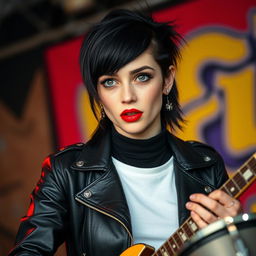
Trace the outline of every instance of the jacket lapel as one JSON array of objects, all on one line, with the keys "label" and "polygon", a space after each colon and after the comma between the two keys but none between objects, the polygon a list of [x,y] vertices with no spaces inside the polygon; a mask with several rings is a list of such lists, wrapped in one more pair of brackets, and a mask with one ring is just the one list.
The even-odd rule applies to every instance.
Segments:
[{"label": "jacket lapel", "polygon": [[177,194],[179,225],[185,222],[185,221],[189,216],[190,212],[186,209],[185,205],[189,200],[189,196],[193,193],[205,193],[205,189],[206,187],[213,191],[214,187],[209,187],[209,184],[204,182],[204,181],[193,176],[192,171],[202,168],[208,168],[216,162],[216,158],[212,158],[205,154],[196,151],[193,146],[194,141],[185,142],[171,134],[169,134],[168,139],[169,144],[174,156],[174,167],[176,188]]},{"label": "jacket lapel", "polygon": [[91,173],[102,173],[95,179],[92,178],[90,183],[82,190],[76,194],[75,199],[81,203],[113,218],[116,219],[127,227],[131,232],[131,226],[130,215],[121,182],[111,159],[110,133],[107,133],[99,139],[97,138],[84,146],[85,147],[71,167],[74,170],[85,172],[89,175]]},{"label": "jacket lapel", "polygon": [[[108,132],[102,136],[100,136],[85,145],[81,153],[71,167],[73,170],[88,172],[101,172],[101,175],[90,183],[76,195],[76,199],[85,204],[88,205],[117,218],[131,230],[130,216],[128,207],[119,177],[111,159],[111,148],[110,133]],[[192,177],[190,171],[211,166],[216,162],[216,159],[210,157],[200,152],[200,153],[195,150],[193,146],[193,142],[184,142],[170,133],[168,136],[168,142],[173,153],[174,157],[174,167],[178,204],[179,224],[183,223],[189,215],[185,205],[189,200],[190,194],[196,192],[201,193],[205,193],[205,188],[208,184],[202,181]]]},{"label": "jacket lapel", "polygon": [[131,224],[129,211],[122,186],[118,175],[113,164],[112,164],[106,172],[98,179],[94,182],[83,189],[83,190],[76,194],[76,199],[79,199],[80,202],[84,202],[88,206],[121,222],[131,231]]}]

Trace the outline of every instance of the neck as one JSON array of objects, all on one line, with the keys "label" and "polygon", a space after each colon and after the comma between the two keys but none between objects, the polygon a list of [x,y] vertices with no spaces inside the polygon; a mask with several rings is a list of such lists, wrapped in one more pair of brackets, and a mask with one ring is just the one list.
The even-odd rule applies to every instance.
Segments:
[{"label": "neck", "polygon": [[171,151],[167,142],[167,131],[164,129],[157,135],[148,139],[134,139],[126,137],[120,134],[112,127],[112,156],[118,160],[126,164],[138,167],[149,168],[160,166],[168,161],[172,155]]}]

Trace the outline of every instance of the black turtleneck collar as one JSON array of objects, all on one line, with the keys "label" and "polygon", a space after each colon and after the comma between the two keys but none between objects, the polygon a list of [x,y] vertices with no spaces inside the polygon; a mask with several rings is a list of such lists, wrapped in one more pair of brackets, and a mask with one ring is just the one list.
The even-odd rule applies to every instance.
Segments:
[{"label": "black turtleneck collar", "polygon": [[150,168],[159,166],[165,163],[169,160],[172,155],[171,150],[167,142],[167,131],[164,129],[157,135],[151,138],[139,140],[140,139],[132,139],[124,136],[120,134],[112,127],[112,156],[118,160],[126,164],[138,167],[145,168]]}]

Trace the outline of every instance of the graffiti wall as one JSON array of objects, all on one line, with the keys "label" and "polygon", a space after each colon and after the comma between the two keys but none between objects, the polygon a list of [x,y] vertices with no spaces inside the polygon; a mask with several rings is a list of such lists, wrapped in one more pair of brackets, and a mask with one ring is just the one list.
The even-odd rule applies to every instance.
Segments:
[{"label": "graffiti wall", "polygon": [[[176,78],[180,95],[180,100],[187,122],[183,132],[178,132],[178,136],[186,140],[198,140],[209,144],[218,150],[223,157],[230,176],[256,151],[256,5],[255,0],[189,0],[182,4],[163,8],[153,13],[155,19],[161,21],[175,20],[178,30],[184,37],[187,43],[181,48],[182,58],[178,66]],[[13,244],[18,227],[20,217],[25,215],[30,200],[29,195],[40,176],[41,164],[45,156],[55,150],[54,134],[59,147],[88,140],[97,124],[90,110],[88,96],[82,82],[78,61],[79,51],[82,38],[76,38],[60,44],[49,47],[45,53],[45,66],[41,54],[41,50],[20,55],[0,63],[1,92],[0,97],[0,213],[0,255],[6,255]],[[256,212],[256,181],[240,198],[246,212]],[[61,246],[56,255],[65,255],[65,247]],[[45,90],[49,83],[49,91]]]},{"label": "graffiti wall", "polygon": [[[176,20],[178,30],[185,38],[187,43],[182,49],[182,59],[178,66],[177,79],[181,102],[187,121],[184,131],[176,135],[186,140],[198,140],[209,144],[216,148],[223,157],[230,175],[246,161],[256,150],[256,31],[256,4],[253,0],[225,1],[197,0],[176,6],[163,9],[152,14],[156,20],[163,21]],[[88,97],[81,80],[78,63],[79,49],[81,42],[81,38],[54,47],[48,50],[46,55],[48,66],[54,110],[55,114],[59,146],[63,146],[80,141],[86,141],[96,126],[96,122],[89,108]],[[256,184],[248,189],[241,198],[246,211],[256,211]]]}]

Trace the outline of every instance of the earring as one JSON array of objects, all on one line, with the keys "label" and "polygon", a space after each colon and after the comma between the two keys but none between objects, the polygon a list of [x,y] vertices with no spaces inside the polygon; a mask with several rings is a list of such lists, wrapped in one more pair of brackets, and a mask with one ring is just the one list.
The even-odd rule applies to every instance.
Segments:
[{"label": "earring", "polygon": [[100,104],[101,118],[102,119],[104,119],[106,115],[105,116],[105,112],[102,104]]},{"label": "earring", "polygon": [[166,101],[167,101],[165,105],[165,107],[167,111],[171,111],[173,108],[173,103],[169,101],[169,98],[167,94],[166,96]]}]

